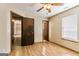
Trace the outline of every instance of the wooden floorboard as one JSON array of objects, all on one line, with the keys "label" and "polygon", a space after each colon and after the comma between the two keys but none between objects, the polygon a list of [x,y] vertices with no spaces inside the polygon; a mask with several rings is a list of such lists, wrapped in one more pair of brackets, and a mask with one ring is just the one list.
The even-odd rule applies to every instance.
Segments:
[{"label": "wooden floorboard", "polygon": [[50,42],[40,42],[42,43],[37,43],[32,45],[26,46],[16,46],[18,45],[14,46],[14,47],[11,53],[10,52],[10,56],[79,56],[79,53],[77,53],[73,51],[60,46]]}]

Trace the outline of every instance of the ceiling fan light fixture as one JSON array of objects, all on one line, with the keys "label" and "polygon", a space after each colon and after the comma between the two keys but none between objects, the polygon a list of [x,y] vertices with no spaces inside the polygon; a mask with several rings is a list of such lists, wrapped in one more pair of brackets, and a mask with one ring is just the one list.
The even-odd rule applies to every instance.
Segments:
[{"label": "ceiling fan light fixture", "polygon": [[45,3],[43,7],[44,7],[45,10],[47,7],[47,5]]},{"label": "ceiling fan light fixture", "polygon": [[45,4],[44,7],[44,9],[50,9],[51,7],[51,5],[49,4]]},{"label": "ceiling fan light fixture", "polygon": [[44,5],[39,9],[36,11],[38,12],[43,9],[47,10],[50,14],[52,10],[51,9],[52,6],[62,6],[64,4],[62,3],[41,3]]}]

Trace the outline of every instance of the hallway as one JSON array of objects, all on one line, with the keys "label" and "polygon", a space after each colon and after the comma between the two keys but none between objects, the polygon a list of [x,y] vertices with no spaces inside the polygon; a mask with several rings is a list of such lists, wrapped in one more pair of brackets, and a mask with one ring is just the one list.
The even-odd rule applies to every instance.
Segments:
[{"label": "hallway", "polygon": [[41,43],[36,43],[32,45],[28,46],[14,46],[14,48],[11,53],[10,56],[79,56],[79,53],[77,53],[73,51],[62,47],[56,44],[48,42],[39,42]]}]

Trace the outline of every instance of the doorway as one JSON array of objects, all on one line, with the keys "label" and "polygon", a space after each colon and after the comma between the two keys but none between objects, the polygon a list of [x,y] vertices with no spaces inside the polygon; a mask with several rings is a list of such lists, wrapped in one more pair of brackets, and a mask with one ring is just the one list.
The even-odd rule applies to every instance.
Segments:
[{"label": "doorway", "polygon": [[49,21],[43,20],[43,40],[48,41],[49,41]]},{"label": "doorway", "polygon": [[11,22],[10,20],[11,24],[11,48],[12,50],[14,46],[23,46],[32,45],[34,42],[34,19],[30,18],[27,18],[19,15],[11,11]]},{"label": "doorway", "polygon": [[10,20],[11,24],[11,51],[14,47],[15,46],[21,46],[21,42],[22,34],[21,35],[22,31],[22,19],[23,17],[11,11],[11,22]]},{"label": "doorway", "polygon": [[32,45],[34,42],[34,19],[30,18],[23,18],[22,23],[22,33],[23,37],[22,38],[22,46]]}]

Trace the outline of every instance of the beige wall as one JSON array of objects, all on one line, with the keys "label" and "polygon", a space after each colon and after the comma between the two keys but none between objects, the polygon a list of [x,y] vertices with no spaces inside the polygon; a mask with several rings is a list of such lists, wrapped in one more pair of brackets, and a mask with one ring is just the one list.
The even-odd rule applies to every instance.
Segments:
[{"label": "beige wall", "polygon": [[39,17],[35,17],[34,22],[34,29],[35,35],[34,40],[35,38],[34,42],[42,42],[42,22],[43,18]]},{"label": "beige wall", "polygon": [[5,8],[6,4],[0,4],[0,53],[6,53],[10,51],[10,41],[7,36],[8,36],[7,33],[8,35],[7,26],[7,19],[8,21],[7,16],[7,10],[6,6]]},{"label": "beige wall", "polygon": [[74,42],[73,42],[61,39],[61,30],[62,32],[61,25],[61,21],[63,17],[74,14],[79,13],[79,6],[76,7],[71,9],[56,15],[51,17],[49,23],[49,38],[51,42],[54,42],[61,45],[74,50],[78,52],[79,52],[79,43],[77,42],[78,43]]}]

